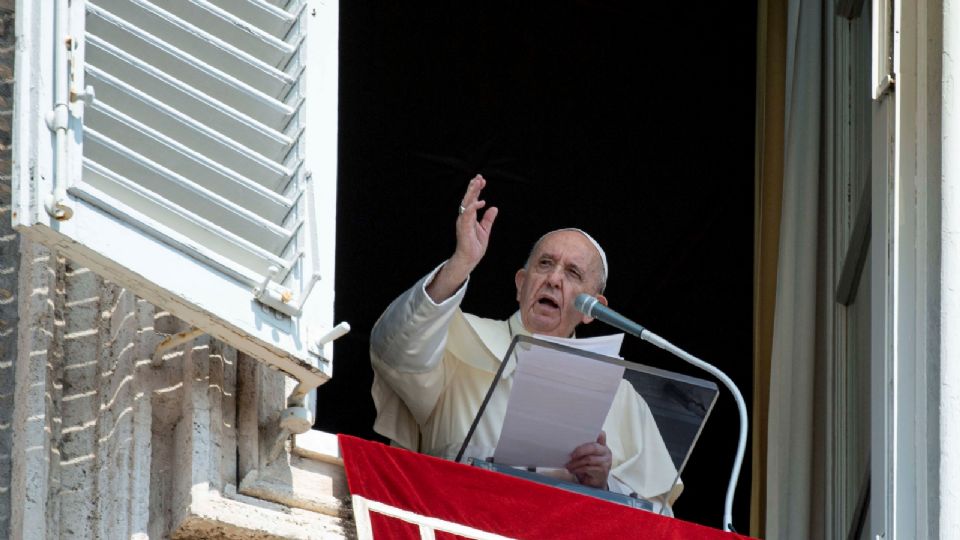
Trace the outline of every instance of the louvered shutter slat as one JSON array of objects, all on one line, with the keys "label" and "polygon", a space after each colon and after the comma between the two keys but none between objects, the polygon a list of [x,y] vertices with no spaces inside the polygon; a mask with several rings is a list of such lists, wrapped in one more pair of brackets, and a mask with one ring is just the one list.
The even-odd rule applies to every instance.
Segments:
[{"label": "louvered shutter slat", "polygon": [[89,63],[86,70],[88,84],[93,84],[101,101],[115,104],[119,109],[127,111],[130,116],[139,120],[164,134],[177,134],[180,142],[188,147],[199,147],[212,146],[216,147],[215,154],[224,155],[224,160],[233,164],[251,178],[261,181],[268,178],[274,179],[273,186],[288,181],[293,172],[276,161],[260,154],[252,148],[243,145],[199,121],[155,98],[129,85]]},{"label": "louvered shutter slat", "polygon": [[241,20],[248,21],[253,21],[264,31],[279,38],[286,37],[296,22],[304,6],[301,2],[300,6],[294,6],[288,11],[262,0],[209,0],[209,3],[227,12]]},{"label": "louvered shutter slat", "polygon": [[203,186],[220,196],[252,210],[267,219],[276,222],[280,221],[293,205],[288,199],[228,168],[212,158],[162,134],[104,103],[98,103],[87,112],[90,126],[95,126],[96,131],[115,134],[116,140],[126,147],[139,149],[138,156],[152,167],[173,171]]},{"label": "louvered shutter slat", "polygon": [[[283,247],[287,245],[292,235],[270,223],[258,218],[249,211],[207,192],[201,187],[182,178],[177,178],[183,185],[183,189],[178,191],[166,186],[159,189],[149,181],[151,173],[150,169],[126,169],[133,173],[144,173],[140,176],[131,174],[142,191],[150,193],[164,193],[161,200],[165,201],[167,206],[177,207],[181,212],[190,212],[199,219],[203,219],[215,224],[226,233],[241,235],[246,241],[272,254],[282,253]],[[95,147],[88,153],[93,157],[84,161],[85,172],[93,163],[99,169],[89,182],[106,192],[111,192],[110,187],[103,184],[103,178],[126,178],[115,171],[121,167],[103,165],[93,159],[99,156],[99,150],[119,152],[130,151],[90,129],[91,142],[106,142],[99,148]],[[163,212],[164,208],[148,208],[140,206],[146,213]],[[266,266],[259,265],[251,268],[264,275]],[[156,175],[167,174],[173,176],[169,171],[158,169]],[[86,183],[70,189],[82,190]],[[104,175],[102,171],[109,171],[110,175]],[[204,211],[190,211],[198,208]]]},{"label": "louvered shutter slat", "polygon": [[147,30],[154,35],[162,35],[167,43],[176,44],[176,48],[186,54],[207,64],[215,64],[218,68],[258,90],[274,97],[282,95],[296,82],[296,74],[290,75],[220,39],[201,28],[177,16],[146,0],[115,1],[109,13],[137,28]]},{"label": "louvered shutter slat", "polygon": [[163,167],[117,141],[102,134],[92,127],[87,127],[85,156],[122,177],[134,179],[146,189],[155,193],[162,193],[165,199],[178,206],[204,216],[226,229],[244,235],[255,243],[270,248],[276,249],[287,242],[288,234],[284,228],[263,218],[249,207],[238,204],[215,193],[206,187]]},{"label": "louvered shutter slat", "polygon": [[164,103],[176,103],[179,111],[192,118],[201,118],[208,127],[220,133],[226,133],[246,147],[259,149],[262,154],[274,160],[282,159],[290,150],[299,134],[289,136],[254,119],[242,112],[226,105],[192,87],[185,84],[153,66],[143,63],[131,55],[93,35],[87,35],[87,64],[100,67],[102,72],[111,74],[119,80],[143,93],[149,90],[151,96]]},{"label": "louvered shutter slat", "polygon": [[91,110],[89,115],[93,125],[104,125],[103,131],[113,133],[127,145],[141,148],[141,155],[155,163],[177,171],[187,177],[194,178],[222,196],[244,203],[252,198],[256,200],[258,208],[262,208],[264,216],[270,219],[279,219],[291,206],[290,201],[277,193],[289,180],[294,171],[275,163],[275,170],[266,175],[257,176],[255,181],[234,169],[240,169],[244,161],[225,164],[215,152],[224,146],[221,142],[200,150],[182,143],[179,137],[171,137],[104,103],[97,103]]},{"label": "louvered shutter slat", "polygon": [[297,104],[289,105],[249,85],[214,66],[204,63],[144,29],[139,28],[92,4],[88,4],[88,12],[94,16],[87,20],[90,34],[103,38],[126,50],[144,50],[144,56],[150,58],[150,63],[180,81],[218,99],[228,105],[241,110],[260,121],[276,128],[284,126],[296,110]]},{"label": "louvered shutter slat", "polygon": [[[209,253],[219,253],[222,257],[221,268],[226,268],[239,279],[250,285],[255,284],[270,265],[284,266],[285,260],[250,242],[248,238],[235,235],[194,213],[186,211],[180,206],[168,204],[168,200],[123,177],[91,160],[87,160],[84,165],[86,180],[82,186],[71,188],[72,192],[104,209],[121,208],[125,210],[122,214],[114,213],[117,217],[126,218],[130,216],[151,216],[152,228],[161,229],[164,234],[176,238],[181,247],[189,245],[191,250],[200,248],[204,258],[209,258]],[[239,266],[224,261],[240,262]],[[137,226],[142,225],[138,219]]]},{"label": "louvered shutter slat", "polygon": [[200,0],[171,0],[163,5],[166,9],[183,17],[189,17],[201,24],[212,34],[242,50],[282,70],[292,54],[297,50],[301,43],[301,35],[288,35],[299,15],[299,11],[292,13],[275,8],[258,10],[258,14],[247,13],[253,17],[244,17],[244,7],[251,3],[240,0],[236,0],[227,5],[220,5]]},{"label": "louvered shutter slat", "polygon": [[[282,8],[286,7],[287,11],[293,12],[298,8],[303,7],[307,4],[306,0],[246,0],[252,2],[269,4],[278,8]],[[217,0],[220,2],[228,1],[230,0]]]}]

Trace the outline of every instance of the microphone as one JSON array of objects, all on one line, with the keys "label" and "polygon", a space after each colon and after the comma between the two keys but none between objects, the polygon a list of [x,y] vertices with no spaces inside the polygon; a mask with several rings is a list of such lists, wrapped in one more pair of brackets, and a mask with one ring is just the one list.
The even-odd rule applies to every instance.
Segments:
[{"label": "microphone", "polygon": [[642,334],[646,331],[645,328],[599,302],[597,298],[586,293],[582,293],[575,298],[574,305],[578,311],[590,317],[595,318],[620,330],[643,339]]},{"label": "microphone", "polygon": [[608,324],[624,332],[635,336],[667,351],[695,366],[706,371],[721,381],[732,394],[736,403],[740,420],[738,443],[732,471],[725,498],[723,522],[723,531],[733,531],[732,517],[734,492],[741,468],[746,446],[748,421],[745,403],[739,390],[733,381],[716,367],[688,353],[659,336],[604,305],[603,306],[596,297],[583,293],[575,297],[574,306],[579,312]]}]

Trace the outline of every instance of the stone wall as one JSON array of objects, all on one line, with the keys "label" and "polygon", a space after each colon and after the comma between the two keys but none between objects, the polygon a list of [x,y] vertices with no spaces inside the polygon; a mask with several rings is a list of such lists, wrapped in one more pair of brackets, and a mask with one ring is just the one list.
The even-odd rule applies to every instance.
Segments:
[{"label": "stone wall", "polygon": [[[172,496],[171,480],[179,473],[174,451],[178,425],[190,384],[209,384],[224,389],[223,364],[235,364],[234,356],[200,343],[154,367],[151,355],[163,331],[181,330],[181,324],[145,301],[31,242],[24,240],[20,284],[21,324],[15,393],[14,437],[10,535],[16,538],[100,538],[163,537],[168,525],[166,513],[151,513],[151,498],[160,509]],[[197,364],[207,371],[198,374]]]},{"label": "stone wall", "polygon": [[162,339],[190,329],[182,322],[122,288],[22,237],[16,299],[20,309],[15,354],[7,353],[9,368],[3,375],[4,387],[12,387],[14,408],[3,433],[8,447],[3,509],[6,516],[5,532],[14,539],[73,538],[342,538],[346,533],[339,516],[346,485],[336,460],[316,461],[285,451],[276,459],[268,458],[284,402],[286,378],[206,335],[157,354]]},{"label": "stone wall", "polygon": [[[190,329],[181,321],[122,288],[22,237],[16,301],[20,318],[11,335],[16,337],[16,349],[6,352],[3,388],[12,388],[13,415],[6,406],[3,438],[7,447],[2,508],[6,522],[0,535],[18,539],[71,538],[341,538],[346,534],[340,516],[346,483],[336,460],[316,461],[285,451],[276,459],[268,458],[284,402],[286,378],[206,335],[168,350],[157,350],[164,338]],[[253,496],[244,495],[243,475]]]},{"label": "stone wall", "polygon": [[4,538],[10,522],[10,494],[12,438],[13,390],[18,317],[16,296],[19,261],[19,244],[17,235],[12,231],[10,212],[10,183],[11,163],[10,159],[13,79],[15,34],[13,6],[14,0],[0,0],[0,538]]},{"label": "stone wall", "polygon": [[[285,378],[206,335],[157,354],[157,347],[165,337],[190,329],[182,322],[122,288],[22,237],[18,292],[20,315],[13,389],[14,414],[7,426],[12,435],[10,486],[5,495],[9,537],[18,539],[239,538],[340,538],[344,535],[337,503],[323,499],[343,495],[342,468],[322,464],[303,464],[303,457],[283,452],[278,459],[265,459],[283,403]],[[238,490],[241,474],[250,473],[251,478],[267,480],[272,489],[254,486],[268,498],[247,496]],[[299,495],[296,484],[307,477],[311,484]],[[237,462],[247,455],[246,466]]]}]

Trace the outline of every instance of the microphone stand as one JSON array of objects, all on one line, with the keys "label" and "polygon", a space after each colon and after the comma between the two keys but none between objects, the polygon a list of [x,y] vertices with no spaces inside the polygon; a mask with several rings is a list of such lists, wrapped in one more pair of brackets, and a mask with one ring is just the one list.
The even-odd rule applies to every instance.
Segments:
[{"label": "microphone stand", "polygon": [[650,331],[645,328],[637,337],[665,350],[693,365],[706,371],[718,379],[726,386],[733,396],[736,402],[739,415],[739,435],[737,449],[733,467],[727,489],[724,506],[723,527],[725,531],[733,531],[732,512],[734,493],[741,469],[746,447],[748,427],[748,419],[744,400],[738,388],[728,376],[712,365],[690,354]]},{"label": "microphone stand", "polygon": [[[745,403],[739,390],[730,378],[716,367],[690,354],[654,333],[604,306],[599,305],[596,298],[586,294],[580,294],[576,301],[577,309],[586,315],[594,317],[623,331],[663,349],[693,365],[709,373],[721,381],[734,397],[739,414],[740,426],[737,450],[725,498],[723,522],[723,530],[730,532],[734,531],[732,521],[732,508],[735,489],[742,465],[747,440],[748,420]],[[595,308],[603,313],[592,313]]]}]

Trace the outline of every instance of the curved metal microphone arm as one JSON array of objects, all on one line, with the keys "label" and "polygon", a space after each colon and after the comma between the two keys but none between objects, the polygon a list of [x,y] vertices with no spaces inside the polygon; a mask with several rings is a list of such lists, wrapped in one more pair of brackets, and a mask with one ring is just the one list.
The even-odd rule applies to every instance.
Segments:
[{"label": "curved metal microphone arm", "polygon": [[650,331],[646,329],[638,337],[675,355],[691,364],[708,372],[721,381],[732,394],[736,402],[739,414],[740,422],[739,436],[736,455],[727,490],[724,507],[723,527],[725,531],[733,531],[732,516],[733,499],[743,460],[747,441],[748,425],[748,420],[745,402],[738,388],[728,376],[712,365],[697,358]]},{"label": "curved metal microphone arm", "polygon": [[690,354],[643,327],[601,304],[596,297],[586,294],[580,294],[575,300],[576,309],[588,316],[596,318],[627,333],[635,336],[667,351],[695,366],[706,371],[721,381],[731,393],[736,401],[740,422],[738,445],[735,459],[725,498],[723,525],[724,531],[733,531],[732,516],[733,499],[745,452],[748,428],[748,420],[745,402],[738,388],[728,376],[714,366]]}]

